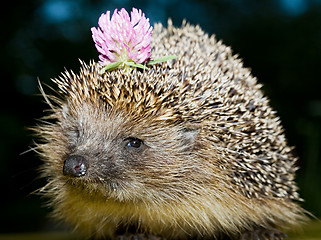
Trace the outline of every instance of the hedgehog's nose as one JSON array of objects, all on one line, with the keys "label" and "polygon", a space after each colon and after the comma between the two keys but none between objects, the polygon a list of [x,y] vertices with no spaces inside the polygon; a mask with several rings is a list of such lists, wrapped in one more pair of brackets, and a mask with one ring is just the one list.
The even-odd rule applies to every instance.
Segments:
[{"label": "hedgehog's nose", "polygon": [[63,174],[66,175],[73,177],[80,177],[85,175],[88,168],[88,164],[86,159],[82,156],[78,155],[71,155],[67,157],[64,163],[63,170]]}]

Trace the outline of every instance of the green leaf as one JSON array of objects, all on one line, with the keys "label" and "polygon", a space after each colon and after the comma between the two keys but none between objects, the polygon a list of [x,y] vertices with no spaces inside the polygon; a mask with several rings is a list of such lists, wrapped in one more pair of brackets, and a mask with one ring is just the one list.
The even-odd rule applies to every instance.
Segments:
[{"label": "green leaf", "polygon": [[141,68],[142,69],[146,69],[146,66],[143,65],[138,63],[132,62],[127,62],[125,63],[127,66]]},{"label": "green leaf", "polygon": [[102,74],[108,71],[110,71],[116,68],[120,65],[121,65],[122,62],[120,61],[118,62],[114,62],[109,64],[104,67],[101,71]]},{"label": "green leaf", "polygon": [[176,59],[177,57],[178,56],[169,55],[171,56],[166,56],[158,58],[155,59],[148,62],[147,64],[150,65],[163,62],[173,59]]}]

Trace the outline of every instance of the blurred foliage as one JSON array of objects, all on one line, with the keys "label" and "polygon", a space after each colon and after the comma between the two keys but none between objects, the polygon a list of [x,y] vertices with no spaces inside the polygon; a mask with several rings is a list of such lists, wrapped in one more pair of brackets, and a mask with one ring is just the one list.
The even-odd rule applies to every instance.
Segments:
[{"label": "blurred foliage", "polygon": [[305,225],[304,225],[302,229],[295,231],[289,233],[289,240],[316,240],[321,239],[321,221],[312,221]]},{"label": "blurred foliage", "polygon": [[[4,234],[0,234],[0,240],[44,240],[42,239],[51,240],[84,240],[86,239],[76,233],[68,232],[60,231],[62,232],[52,232],[38,233],[40,232],[34,233],[23,233],[15,234],[17,233]],[[288,235],[288,240],[316,240],[321,239],[321,221],[311,221],[302,228],[292,232],[287,233]]]},{"label": "blurred foliage", "polygon": [[[321,136],[321,83],[320,79],[321,41],[321,2],[316,0],[190,0],[183,1],[173,0],[139,0],[135,1],[121,0],[104,1],[100,0],[34,0],[24,1],[19,0],[6,2],[1,15],[2,30],[1,47],[1,73],[0,102],[1,106],[0,119],[0,163],[2,202],[0,232],[51,231],[58,227],[45,217],[48,212],[44,199],[30,193],[45,184],[45,179],[39,179],[37,169],[41,163],[34,151],[27,151],[33,144],[32,132],[27,128],[35,125],[47,107],[39,94],[37,78],[43,83],[56,88],[50,81],[50,77],[56,77],[65,68],[77,71],[80,66],[78,58],[87,62],[91,59],[97,59],[98,55],[92,42],[90,28],[96,25],[101,12],[123,7],[129,10],[134,6],[143,10],[153,23],[158,22],[166,23],[168,17],[172,18],[175,25],[180,25],[184,18],[194,24],[199,24],[208,34],[214,34],[226,44],[232,46],[234,53],[238,53],[244,61],[246,67],[251,67],[253,73],[264,85],[263,89],[281,118],[290,144],[296,147],[296,152],[299,157],[298,181],[301,195],[306,201],[303,206],[317,216],[321,216]],[[47,93],[52,91],[46,87]]]}]

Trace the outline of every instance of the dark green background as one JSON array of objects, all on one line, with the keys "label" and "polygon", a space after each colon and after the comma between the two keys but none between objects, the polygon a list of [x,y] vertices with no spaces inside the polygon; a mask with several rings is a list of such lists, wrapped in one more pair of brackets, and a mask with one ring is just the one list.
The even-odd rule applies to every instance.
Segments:
[{"label": "dark green background", "polygon": [[[41,207],[46,202],[38,196],[28,194],[45,184],[45,180],[37,178],[37,168],[41,163],[34,152],[21,153],[29,149],[33,144],[32,132],[26,129],[35,125],[47,107],[39,94],[37,78],[43,83],[55,88],[49,78],[58,76],[66,68],[78,71],[80,65],[77,58],[87,61],[99,58],[91,38],[90,28],[97,25],[99,15],[107,10],[124,7],[129,11],[134,6],[143,10],[153,23],[159,21],[166,24],[166,18],[171,17],[175,25],[180,25],[184,18],[194,24],[199,24],[207,33],[214,34],[243,58],[246,66],[251,68],[253,73],[264,86],[263,90],[270,99],[273,107],[278,113],[285,128],[290,145],[296,146],[296,153],[300,159],[298,163],[300,167],[297,178],[301,195],[305,200],[304,207],[316,215],[321,217],[321,81],[320,77],[321,65],[321,2],[314,0],[220,0],[216,1],[204,0],[200,1],[188,0],[184,1],[174,0],[130,1],[68,0],[64,1],[42,0],[32,1],[5,1],[1,8],[1,69],[0,102],[1,106],[0,119],[0,163],[1,215],[0,232],[52,231],[58,228],[45,217],[48,211],[47,207]],[[53,92],[46,87],[46,92]]]}]

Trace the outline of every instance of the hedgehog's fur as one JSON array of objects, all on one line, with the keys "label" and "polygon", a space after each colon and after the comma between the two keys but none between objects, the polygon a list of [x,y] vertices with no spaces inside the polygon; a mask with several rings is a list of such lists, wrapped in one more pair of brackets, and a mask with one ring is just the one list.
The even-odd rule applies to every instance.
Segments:
[{"label": "hedgehog's fur", "polygon": [[[58,79],[54,79],[63,95],[52,107],[52,114],[46,117],[55,121],[36,128],[43,141],[39,146],[44,160],[43,175],[48,178],[48,183],[43,189],[54,209],[55,217],[64,221],[89,237],[115,237],[115,231],[121,227],[130,229],[134,227],[138,232],[167,238],[206,237],[218,238],[224,235],[234,238],[245,237],[253,238],[261,232],[270,233],[271,239],[282,238],[282,234],[272,234],[305,220],[304,212],[295,201],[300,200],[294,180],[296,159],[290,154],[292,149],[288,146],[279,120],[263,95],[255,79],[237,56],[233,56],[230,48],[204,33],[200,28],[184,23],[181,28],[174,28],[170,21],[167,29],[156,23],[153,34],[152,57],[176,55],[177,59],[152,66],[145,70],[133,70],[131,74],[124,74],[121,69],[101,74],[101,65],[93,62],[88,65],[82,62],[80,73],[66,72]],[[64,161],[70,154],[80,154],[89,160],[89,167],[85,176],[72,178],[62,175]],[[137,151],[125,148],[122,141],[128,137],[135,137],[144,141],[144,149]]]}]

